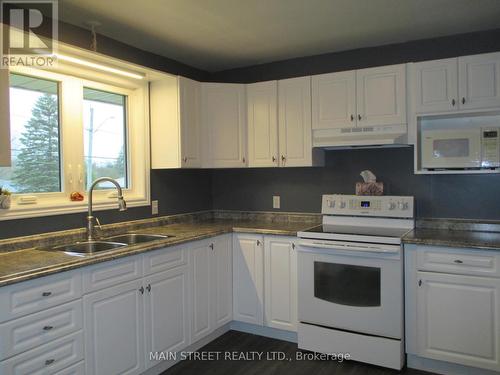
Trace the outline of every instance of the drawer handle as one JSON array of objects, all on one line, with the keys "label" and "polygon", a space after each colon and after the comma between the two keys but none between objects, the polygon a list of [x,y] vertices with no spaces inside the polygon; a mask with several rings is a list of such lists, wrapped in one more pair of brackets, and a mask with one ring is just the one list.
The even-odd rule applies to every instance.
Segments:
[{"label": "drawer handle", "polygon": [[45,361],[45,365],[47,366],[50,365],[55,362],[55,359],[49,359]]},{"label": "drawer handle", "polygon": [[51,326],[44,326],[43,329],[45,331],[49,331],[53,329],[55,327]]},{"label": "drawer handle", "polygon": [[43,292],[42,295],[43,297],[47,297],[52,295],[52,292]]},{"label": "drawer handle", "polygon": [[459,264],[463,264],[463,261],[459,259],[457,259],[453,261],[455,262],[453,263]]}]

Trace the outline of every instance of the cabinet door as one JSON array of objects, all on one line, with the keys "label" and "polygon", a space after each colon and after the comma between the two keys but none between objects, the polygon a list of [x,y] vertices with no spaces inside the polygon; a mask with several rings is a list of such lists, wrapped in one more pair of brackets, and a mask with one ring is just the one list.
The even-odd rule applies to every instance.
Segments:
[{"label": "cabinet door", "polygon": [[158,273],[144,280],[146,292],[145,293],[145,359],[147,368],[154,366],[156,363],[149,359],[149,352],[174,352],[182,350],[189,345],[189,331],[190,317],[188,311],[188,270],[187,266],[182,266],[170,270]]},{"label": "cabinet door", "polygon": [[233,236],[233,319],[238,321],[261,325],[263,325],[263,237],[256,235],[243,235],[239,234]]},{"label": "cabinet door", "polygon": [[428,61],[414,64],[412,68],[414,91],[415,109],[417,113],[423,113],[442,112],[454,110],[458,109],[458,61],[455,57],[450,59]]},{"label": "cabinet door", "polygon": [[279,135],[280,165],[287,167],[308,166],[312,166],[312,139],[311,116],[311,88],[310,77],[300,77],[291,79],[281,80],[278,83],[279,121]]},{"label": "cabinet door", "polygon": [[491,53],[489,54],[476,55],[461,57],[458,59],[459,67],[459,96],[461,109],[471,109],[495,107],[500,106],[500,53]]},{"label": "cabinet door", "polygon": [[139,374],[144,371],[144,341],[143,302],[144,298],[142,286],[142,280],[137,280],[125,283],[84,296],[84,303],[86,370],[87,375],[99,375],[104,374],[108,375]]},{"label": "cabinet door", "polygon": [[206,241],[195,243],[190,249],[190,261],[192,276],[191,304],[192,312],[191,337],[192,344],[210,333],[212,329],[210,306],[210,292],[211,288],[210,283],[210,250]]},{"label": "cabinet door", "polygon": [[295,248],[295,244],[296,238],[266,236],[264,250],[264,274],[265,296],[265,324],[270,327],[275,328],[293,331],[297,331],[297,256]]},{"label": "cabinet door", "polygon": [[271,81],[269,82],[261,82],[247,85],[247,103],[248,135],[248,163],[249,167],[269,167],[278,166],[278,124],[277,101],[277,81]]},{"label": "cabinet door", "polygon": [[180,116],[181,126],[181,164],[183,168],[197,168],[201,167],[201,145],[200,141],[201,135],[200,117],[201,105],[201,83],[183,77],[179,77]]},{"label": "cabinet door", "polygon": [[500,279],[424,272],[418,272],[417,305],[417,342],[418,354],[424,357],[498,371],[500,370],[500,353],[498,349],[500,344],[500,283]]},{"label": "cabinet door", "polygon": [[213,327],[215,329],[231,321],[232,319],[232,294],[233,290],[232,285],[232,243],[230,234],[214,238],[213,244],[211,259],[211,270],[210,274],[212,278],[211,286]]},{"label": "cabinet door", "polygon": [[406,123],[406,68],[404,64],[398,65],[364,69],[356,71],[357,93],[357,101],[358,127],[385,125],[398,125]]},{"label": "cabinet door", "polygon": [[352,127],[356,125],[356,98],[355,71],[348,71],[346,72],[334,73],[312,76],[312,129],[330,129]]},{"label": "cabinet door", "polygon": [[218,168],[229,168],[242,167],[246,166],[245,146],[246,142],[245,110],[246,106],[245,95],[245,86],[238,84],[206,83],[202,83],[202,103],[203,127],[206,143],[201,146],[206,148],[204,163],[209,167]]}]

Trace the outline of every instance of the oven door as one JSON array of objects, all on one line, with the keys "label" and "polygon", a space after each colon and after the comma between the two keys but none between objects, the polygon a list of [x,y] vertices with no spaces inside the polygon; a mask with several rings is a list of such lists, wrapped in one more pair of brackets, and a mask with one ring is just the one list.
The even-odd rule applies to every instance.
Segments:
[{"label": "oven door", "polygon": [[301,240],[298,256],[298,315],[301,322],[350,331],[398,339],[402,339],[403,323],[403,268],[401,247],[397,245],[367,244],[360,244],[336,241],[325,241]]}]

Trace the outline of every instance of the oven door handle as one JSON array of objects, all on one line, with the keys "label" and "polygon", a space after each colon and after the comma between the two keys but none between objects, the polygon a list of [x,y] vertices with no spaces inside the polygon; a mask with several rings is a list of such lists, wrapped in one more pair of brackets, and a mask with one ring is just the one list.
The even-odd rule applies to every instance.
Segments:
[{"label": "oven door handle", "polygon": [[357,244],[353,244],[345,242],[331,241],[304,240],[303,240],[298,243],[303,247],[327,249],[335,250],[356,251],[368,252],[381,253],[397,253],[401,250],[399,245],[377,244],[369,245]]}]

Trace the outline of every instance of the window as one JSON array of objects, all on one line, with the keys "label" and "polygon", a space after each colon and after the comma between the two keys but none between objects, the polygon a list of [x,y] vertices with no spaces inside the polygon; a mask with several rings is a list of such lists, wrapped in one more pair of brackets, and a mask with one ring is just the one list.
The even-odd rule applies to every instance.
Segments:
[{"label": "window", "polygon": [[[96,178],[107,176],[116,179],[122,188],[128,187],[127,173],[126,122],[126,96],[118,94],[88,88],[84,88],[84,148],[85,170],[85,185],[87,189]],[[98,188],[115,188],[111,183],[98,185]]]},{"label": "window", "polygon": [[61,191],[59,112],[59,91],[57,82],[11,73],[9,94],[10,98],[11,150],[11,167],[0,168],[0,185],[14,193],[30,193],[57,192]]},{"label": "window", "polygon": [[[148,90],[147,82],[137,79],[110,76],[74,67],[65,66],[58,71],[38,70],[32,68],[16,67],[11,69],[8,89],[10,106],[11,148],[11,167],[0,167],[0,185],[13,193],[12,209],[0,210],[0,220],[84,211],[86,207],[86,200],[75,202],[70,200],[71,192],[81,192],[87,199],[87,191],[91,183],[97,178],[106,176],[116,179],[124,190],[125,199],[130,207],[149,204],[149,185]],[[117,207],[114,185],[103,183],[97,186],[94,196],[95,210]],[[98,77],[99,81],[87,78]]]}]

